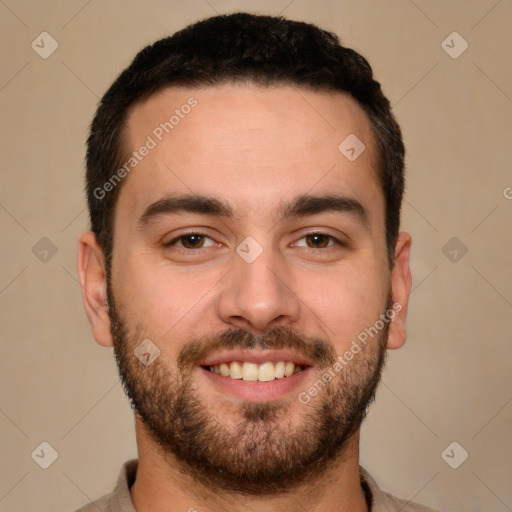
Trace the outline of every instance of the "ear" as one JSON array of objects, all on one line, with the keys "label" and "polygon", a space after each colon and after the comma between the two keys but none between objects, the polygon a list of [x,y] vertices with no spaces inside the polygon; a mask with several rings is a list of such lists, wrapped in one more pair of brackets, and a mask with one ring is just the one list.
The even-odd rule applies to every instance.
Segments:
[{"label": "ear", "polygon": [[409,233],[403,232],[399,233],[395,249],[394,265],[391,274],[392,309],[396,312],[390,324],[387,345],[388,349],[397,349],[403,346],[406,340],[406,321],[409,296],[411,291],[412,281],[409,263],[410,252],[412,239]]},{"label": "ear", "polygon": [[85,311],[90,322],[93,335],[97,343],[103,346],[112,346],[113,342],[110,330],[110,321],[108,313],[108,305],[106,289],[106,276],[103,253],[97,242],[95,235],[91,230],[82,234],[79,240],[79,245],[77,263],[77,271],[82,290],[82,295]]}]

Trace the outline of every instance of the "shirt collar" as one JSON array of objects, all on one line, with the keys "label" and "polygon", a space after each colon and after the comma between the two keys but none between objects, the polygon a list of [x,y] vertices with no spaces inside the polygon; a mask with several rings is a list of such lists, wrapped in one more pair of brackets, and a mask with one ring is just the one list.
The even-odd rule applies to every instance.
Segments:
[{"label": "shirt collar", "polygon": [[[136,512],[130,494],[130,488],[135,481],[138,464],[138,459],[131,459],[123,464],[116,486],[108,503],[108,507],[106,512]],[[359,466],[360,479],[361,485],[365,495],[368,507],[368,512],[378,512],[378,506],[380,502],[380,496],[382,492],[375,481],[367,471],[361,466]]]}]

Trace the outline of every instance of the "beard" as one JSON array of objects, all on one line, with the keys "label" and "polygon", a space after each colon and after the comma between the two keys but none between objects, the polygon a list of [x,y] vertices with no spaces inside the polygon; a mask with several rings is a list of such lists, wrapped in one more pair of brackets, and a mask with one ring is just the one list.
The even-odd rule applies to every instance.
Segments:
[{"label": "beard", "polygon": [[[324,383],[317,396],[306,405],[296,397],[265,402],[244,402],[233,404],[218,418],[219,405],[202,399],[195,386],[194,377],[197,373],[197,367],[209,355],[223,349],[291,349],[313,361],[319,380],[334,364],[338,356],[330,344],[322,338],[307,337],[289,328],[279,327],[258,335],[239,329],[231,329],[210,337],[193,336],[182,348],[176,361],[166,361],[163,347],[159,356],[148,367],[135,356],[134,349],[147,337],[143,326],[139,324],[130,329],[127,322],[116,308],[110,284],[107,279],[107,293],[115,356],[122,384],[132,406],[166,462],[197,482],[213,490],[250,495],[271,495],[290,491],[302,484],[318,481],[330,467],[343,460],[349,438],[358,430],[374,398],[386,358],[386,346],[389,323],[329,382]],[[389,298],[386,310],[392,305]]]}]

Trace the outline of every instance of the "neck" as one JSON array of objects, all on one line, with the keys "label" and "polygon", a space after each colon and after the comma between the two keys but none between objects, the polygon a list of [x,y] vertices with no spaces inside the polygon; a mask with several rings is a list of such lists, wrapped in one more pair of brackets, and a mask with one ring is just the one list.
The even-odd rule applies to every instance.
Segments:
[{"label": "neck", "polygon": [[169,464],[169,458],[164,456],[146,431],[140,420],[136,415],[136,434],[139,458],[136,480],[130,490],[131,498],[137,512],[173,512],[177,511],[198,512],[216,512],[228,510],[232,512],[268,512],[278,510],[295,510],[299,507],[310,512],[366,512],[368,509],[363,491],[360,484],[359,469],[359,429],[347,440],[343,454],[336,463],[319,477],[308,481],[291,492],[269,496],[251,496],[229,493],[216,489],[210,489],[178,469],[176,465]]}]

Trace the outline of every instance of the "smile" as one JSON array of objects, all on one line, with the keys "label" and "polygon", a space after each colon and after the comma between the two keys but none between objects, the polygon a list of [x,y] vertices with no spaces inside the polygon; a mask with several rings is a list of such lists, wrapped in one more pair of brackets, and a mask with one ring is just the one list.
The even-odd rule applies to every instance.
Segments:
[{"label": "smile", "polygon": [[233,361],[212,365],[203,366],[205,369],[216,374],[232,379],[247,381],[255,381],[266,382],[291,376],[302,371],[304,367],[293,362],[289,361],[281,361],[275,362],[269,361],[259,364],[247,361]]}]

